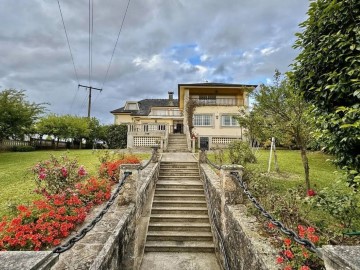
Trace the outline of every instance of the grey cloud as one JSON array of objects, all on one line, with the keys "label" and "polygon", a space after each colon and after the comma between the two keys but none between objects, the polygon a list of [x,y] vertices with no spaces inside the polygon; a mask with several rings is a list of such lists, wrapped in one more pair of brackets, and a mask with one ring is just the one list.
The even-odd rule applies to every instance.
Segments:
[{"label": "grey cloud", "polygon": [[[143,0],[131,1],[128,12],[109,74],[102,93],[95,92],[93,96],[92,115],[98,117],[103,123],[111,123],[113,118],[109,111],[121,107],[126,100],[136,100],[144,98],[166,98],[169,90],[176,91],[178,83],[199,82],[204,80],[240,83],[257,82],[265,82],[267,78],[271,78],[276,67],[285,72],[297,52],[291,47],[295,39],[294,33],[300,31],[298,24],[306,18],[307,1],[289,0],[241,0],[227,0],[223,1],[207,0],[198,1],[176,0]],[[2,0],[0,4],[0,15],[2,26],[0,34],[0,87],[9,88],[26,89],[30,100],[38,102],[50,102],[49,110],[56,113],[73,113],[86,116],[87,92],[83,89],[78,89],[56,1],[22,1]],[[93,72],[92,85],[96,87],[102,87],[106,71],[123,16],[127,1],[108,0],[104,1],[94,0]],[[80,83],[88,85],[88,1],[61,0],[61,4],[79,77]],[[190,58],[205,56],[200,63],[190,64]]]}]

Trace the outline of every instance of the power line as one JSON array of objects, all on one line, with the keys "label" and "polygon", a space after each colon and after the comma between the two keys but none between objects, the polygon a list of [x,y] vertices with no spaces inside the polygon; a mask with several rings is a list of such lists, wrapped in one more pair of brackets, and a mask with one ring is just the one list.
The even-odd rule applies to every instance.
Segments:
[{"label": "power line", "polygon": [[67,32],[63,16],[60,3],[59,0],[57,0],[58,5],[61,17],[64,30],[66,37],[69,50],[73,65],[75,74],[78,83],[79,85],[79,80],[75,64],[71,48]]},{"label": "power line", "polygon": [[128,0],[127,6],[123,17],[119,32],[118,33],[117,39],[113,50],[112,55],[110,59],[104,79],[102,87],[103,88],[107,79],[109,71],[112,61],[113,57],[115,53],[118,42],[123,26],[127,13],[129,5],[131,0]]}]

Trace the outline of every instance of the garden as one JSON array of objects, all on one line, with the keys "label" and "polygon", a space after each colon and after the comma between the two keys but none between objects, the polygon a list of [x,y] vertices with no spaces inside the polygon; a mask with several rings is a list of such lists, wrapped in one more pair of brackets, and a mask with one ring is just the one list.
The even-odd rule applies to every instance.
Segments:
[{"label": "garden", "polygon": [[0,220],[0,250],[42,250],[51,248],[58,245],[78,226],[82,224],[87,216],[94,207],[103,203],[110,198],[113,187],[118,181],[118,170],[120,164],[137,164],[144,158],[149,158],[149,154],[135,155],[105,150],[99,151],[81,150],[79,151],[57,152],[46,151],[23,153],[0,153],[1,166],[0,170],[1,180],[2,208]]},{"label": "garden", "polygon": [[[276,219],[295,232],[302,238],[310,240],[315,246],[320,247],[325,244],[359,245],[360,217],[360,196],[355,190],[347,185],[346,172],[337,168],[331,161],[334,157],[319,151],[309,151],[308,155],[310,171],[309,173],[312,185],[310,190],[304,189],[304,169],[299,150],[277,150],[277,172],[272,155],[271,169],[268,173],[270,149],[250,148],[245,142],[232,142],[228,149],[215,148],[207,154],[210,161],[218,165],[227,164],[244,164],[243,180],[251,193],[263,207],[267,211]],[[250,200],[245,200],[249,215],[255,216],[260,224],[259,230],[262,235],[269,238],[278,251],[277,263],[285,269],[323,269],[322,261],[314,254],[310,252],[290,238],[280,232],[276,226],[261,214]]]}]

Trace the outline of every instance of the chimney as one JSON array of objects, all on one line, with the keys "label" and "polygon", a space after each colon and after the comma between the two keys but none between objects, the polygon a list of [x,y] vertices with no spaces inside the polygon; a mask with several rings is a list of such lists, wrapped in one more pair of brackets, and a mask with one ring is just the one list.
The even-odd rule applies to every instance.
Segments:
[{"label": "chimney", "polygon": [[174,92],[170,91],[168,92],[169,96],[169,106],[174,106],[173,97]]}]

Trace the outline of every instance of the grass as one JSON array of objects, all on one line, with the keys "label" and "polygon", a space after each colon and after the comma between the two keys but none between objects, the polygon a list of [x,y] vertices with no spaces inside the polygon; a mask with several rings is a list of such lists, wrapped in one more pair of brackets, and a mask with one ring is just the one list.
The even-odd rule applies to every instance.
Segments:
[{"label": "grass", "polygon": [[[274,158],[272,157],[271,171],[269,175],[271,183],[269,185],[270,191],[285,196],[289,189],[296,188],[301,186],[305,193],[305,181],[304,170],[301,158],[300,151],[292,150],[277,150],[280,173],[275,173]],[[332,156],[319,152],[308,152],[309,165],[310,169],[310,180],[311,186],[316,192],[324,188],[332,188],[333,183],[341,177],[344,179],[344,177],[340,170],[335,167],[331,162]],[[323,209],[311,207],[311,205],[304,203],[294,206],[299,207],[300,211],[304,213],[305,219],[314,225],[324,228],[332,228],[340,223],[338,219],[331,216],[325,211]],[[263,173],[267,173],[269,154],[269,150],[260,150],[255,153],[257,159],[257,163],[246,165],[247,167],[258,170]],[[224,151],[225,157],[224,164],[230,164],[227,151]],[[359,232],[360,230],[360,221],[358,218],[355,222],[355,226]],[[214,153],[209,153],[209,159],[216,163]],[[343,187],[344,191],[351,188]],[[258,198],[261,200],[264,198]]]},{"label": "grass", "polygon": [[[32,191],[36,188],[33,176],[29,169],[39,161],[49,159],[50,155],[54,155],[58,157],[65,154],[71,158],[77,158],[79,164],[84,166],[90,175],[96,175],[100,163],[98,159],[98,155],[102,150],[95,151],[89,150],[71,150],[67,151],[45,151],[23,152],[0,152],[0,220],[5,215],[13,215],[15,207],[20,204],[27,204],[32,201],[41,197]],[[148,159],[150,155],[148,154],[135,154],[141,159]]]},{"label": "grass", "polygon": [[[273,181],[278,184],[278,187],[284,189],[292,188],[305,183],[304,172],[300,154],[300,151],[294,150],[277,150],[278,162],[280,172],[279,174],[275,173],[274,158],[272,156],[271,173]],[[311,185],[315,185],[316,188],[322,188],[328,186],[332,180],[334,180],[336,176],[334,172],[337,171],[336,167],[330,161],[332,157],[321,152],[308,152],[309,165],[310,169],[310,177]],[[252,168],[257,168],[262,172],[267,172],[269,155],[269,150],[258,150],[256,153],[257,163],[246,165]],[[225,159],[224,163],[230,163],[227,150],[225,153]],[[215,161],[215,154],[209,154],[209,158],[213,161]]]}]

